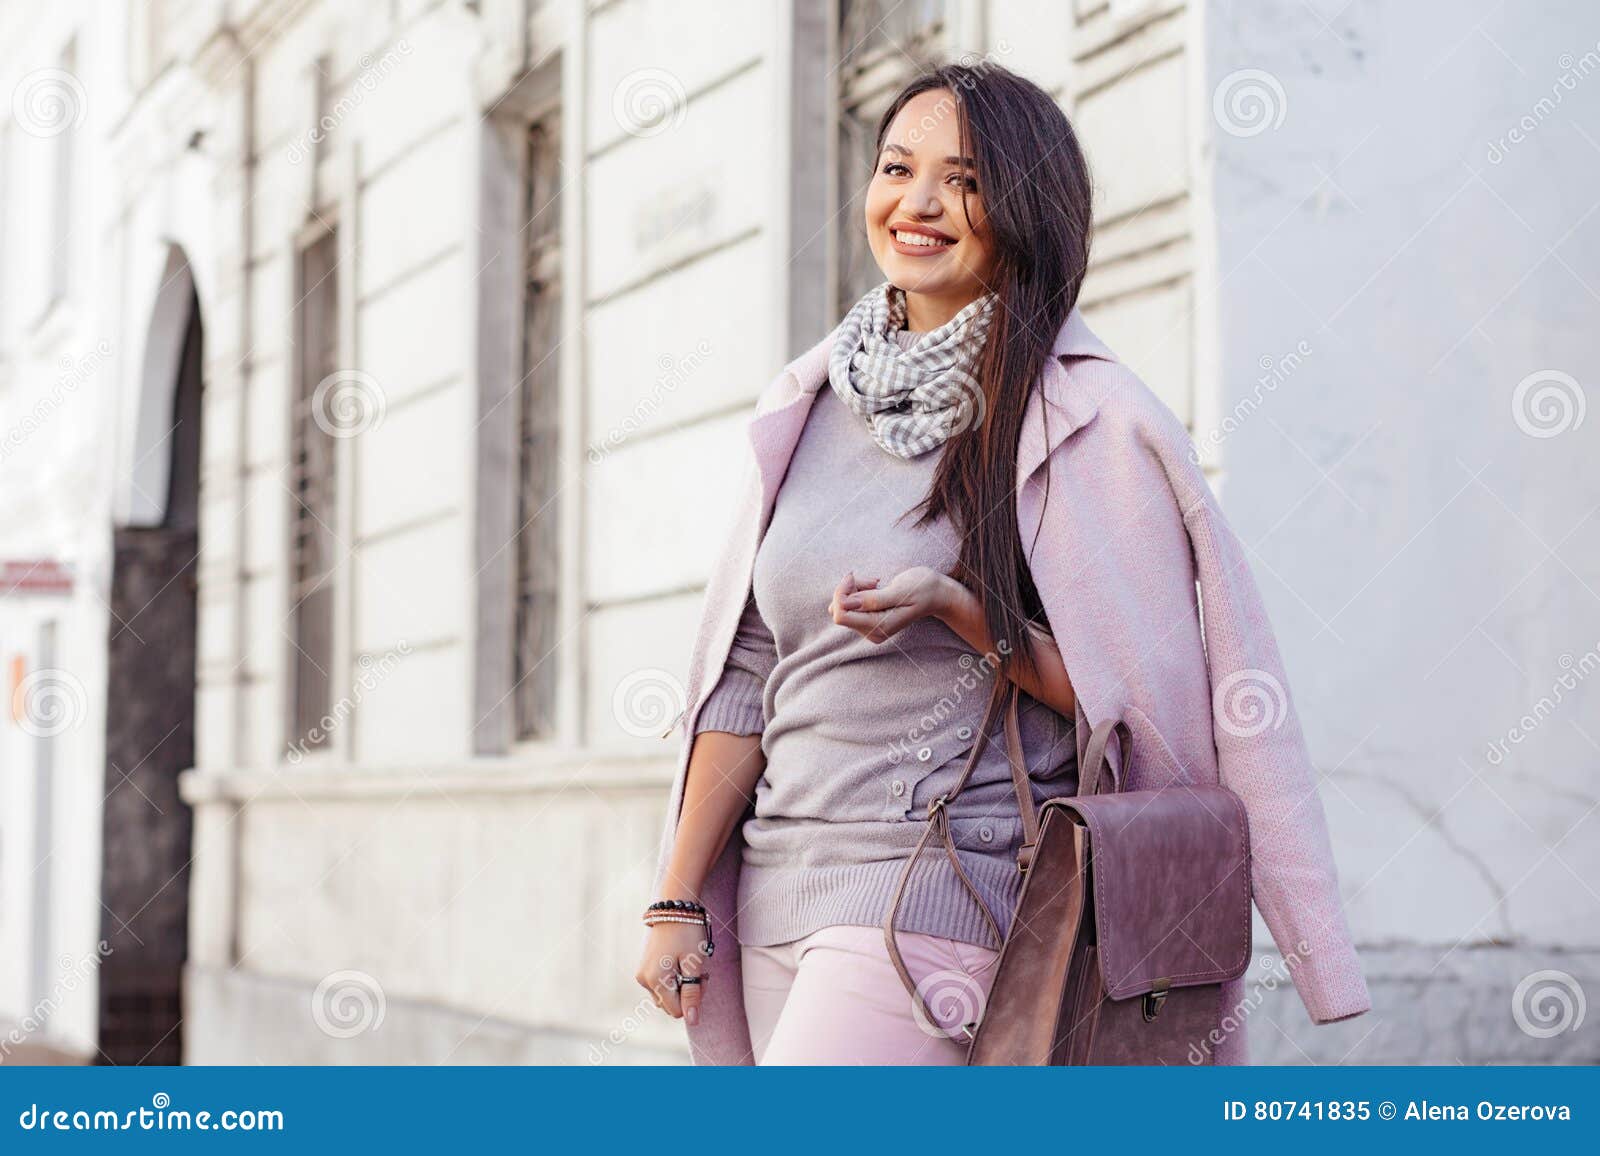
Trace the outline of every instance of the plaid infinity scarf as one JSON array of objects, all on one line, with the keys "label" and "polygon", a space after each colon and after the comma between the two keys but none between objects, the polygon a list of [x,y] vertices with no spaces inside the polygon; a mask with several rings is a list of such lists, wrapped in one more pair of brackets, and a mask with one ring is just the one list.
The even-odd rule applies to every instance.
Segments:
[{"label": "plaid infinity scarf", "polygon": [[998,299],[991,292],[978,297],[942,326],[919,337],[908,349],[901,349],[892,334],[905,326],[906,310],[904,292],[887,281],[864,295],[848,312],[829,358],[829,380],[835,391],[854,412],[865,417],[875,442],[887,451],[908,460],[939,446],[950,436],[982,423],[985,401],[974,369]]}]

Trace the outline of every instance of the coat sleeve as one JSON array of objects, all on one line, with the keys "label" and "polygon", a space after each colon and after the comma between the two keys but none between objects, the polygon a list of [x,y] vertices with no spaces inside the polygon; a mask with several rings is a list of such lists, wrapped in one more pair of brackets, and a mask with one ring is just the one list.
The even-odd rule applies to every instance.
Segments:
[{"label": "coat sleeve", "polygon": [[1251,845],[1253,898],[1283,958],[1312,1021],[1321,1024],[1356,1016],[1370,1009],[1371,1001],[1343,908],[1329,834],[1313,766],[1293,704],[1274,634],[1242,545],[1224,517],[1211,490],[1201,479],[1184,519],[1194,550],[1221,783],[1240,797],[1247,811]]}]

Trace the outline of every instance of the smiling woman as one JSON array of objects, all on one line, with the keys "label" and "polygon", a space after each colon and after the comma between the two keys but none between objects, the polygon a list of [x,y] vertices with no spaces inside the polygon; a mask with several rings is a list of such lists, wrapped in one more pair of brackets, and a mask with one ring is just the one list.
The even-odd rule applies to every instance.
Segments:
[{"label": "smiling woman", "polygon": [[[1040,88],[1002,69],[947,68],[924,75],[901,92],[879,122],[876,158],[863,202],[868,245],[885,280],[855,303],[834,334],[824,390],[801,430],[755,560],[743,618],[719,682],[696,718],[692,784],[664,897],[688,903],[753,795],[753,813],[742,827],[739,942],[747,962],[753,1056],[771,1063],[872,1056],[876,1062],[961,1062],[954,1035],[918,1023],[880,939],[872,931],[843,943],[837,933],[879,926],[902,861],[926,823],[916,808],[950,787],[974,745],[998,668],[1021,689],[1020,727],[1038,797],[1073,792],[1076,780],[1075,694],[1029,575],[1015,518],[984,515],[1010,506],[1024,403],[1075,300],[1087,261],[1088,176],[1068,121]],[[950,817],[982,906],[953,877],[931,878],[908,899],[902,921],[913,969],[954,973],[967,1003],[981,1002],[1022,881],[1015,865],[1023,833],[1003,747],[987,745]],[[656,926],[639,977],[668,1009],[697,1022],[701,935],[679,909]],[[843,960],[888,1017],[820,1016],[807,1006],[835,962]],[[681,961],[678,986],[663,988],[659,960]],[[1061,190],[1047,201],[1023,193],[1032,179]]]},{"label": "smiling woman", "polygon": [[[637,982],[688,1025],[695,1056],[724,1062],[961,1064],[997,974],[1036,838],[1023,802],[1076,794],[1090,726],[1122,719],[1129,741],[1117,773],[1217,781],[1208,666],[1195,609],[1196,557],[1209,561],[1230,540],[1209,526],[1197,468],[1179,478],[1181,426],[1090,332],[1075,308],[1089,257],[1090,181],[1069,121],[1044,90],[1002,67],[942,66],[906,86],[882,116],[864,206],[866,237],[883,279],[764,395],[751,429],[757,479],[711,580],[690,674],[683,760],[674,787]],[[1320,808],[1290,808],[1300,826],[1277,840],[1318,918],[1329,898]],[[1324,935],[1332,995],[1313,989],[1319,1016],[1355,1014],[1365,1007],[1365,988],[1336,970],[1348,948],[1337,925]],[[1219,662],[1250,654],[1274,681],[1278,664],[1263,634],[1220,621],[1213,649]],[[899,898],[896,883],[938,810],[952,837],[948,862],[916,875]],[[1228,567],[1208,576],[1207,604],[1254,622],[1254,597]],[[1003,690],[1015,690],[1018,723],[1002,742],[989,735]],[[1115,533],[1135,545],[1084,567],[1085,547]],[[1281,808],[1277,781],[1253,784],[1268,813]],[[1108,399],[1085,448],[1066,441]],[[1293,778],[1306,763],[1299,747],[1278,760]],[[1212,534],[1193,546],[1186,521]]]}]

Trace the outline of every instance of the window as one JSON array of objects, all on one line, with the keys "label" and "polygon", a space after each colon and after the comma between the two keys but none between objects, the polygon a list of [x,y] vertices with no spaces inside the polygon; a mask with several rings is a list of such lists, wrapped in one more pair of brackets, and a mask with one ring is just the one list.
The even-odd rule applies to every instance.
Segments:
[{"label": "window", "polygon": [[10,136],[8,123],[0,123],[0,360],[5,357],[6,331],[9,318],[8,309],[8,296],[11,279],[8,263],[9,252],[8,233],[10,222],[9,203],[14,193],[9,187],[12,177],[10,159]]},{"label": "window", "polygon": [[560,577],[559,360],[561,305],[560,254],[560,142],[558,117],[551,113],[532,124],[527,137],[523,240],[524,304],[522,360],[518,393],[518,487],[514,679],[515,723],[518,740],[549,738],[554,728],[558,680],[557,645]]},{"label": "window", "polygon": [[[54,167],[50,214],[51,226],[48,236],[50,248],[47,261],[48,292],[47,310],[67,295],[70,286],[74,148],[76,135],[72,122],[81,111],[81,104],[70,104],[63,113],[68,121],[67,126],[54,136]],[[68,77],[75,76],[76,60],[76,40],[68,42],[60,59],[60,70]],[[82,90],[73,88],[75,80],[68,85],[68,95]]]},{"label": "window", "polygon": [[295,500],[291,514],[291,599],[292,741],[307,750],[327,746],[328,736],[321,720],[331,711],[333,648],[336,492],[334,427],[319,407],[318,386],[338,369],[337,280],[337,232],[329,230],[301,251],[298,259],[296,341],[298,359],[296,393],[291,416],[291,492]]},{"label": "window", "polygon": [[839,149],[837,239],[838,260],[834,316],[840,315],[883,278],[868,245],[863,219],[865,190],[876,162],[875,150],[877,122],[899,88],[918,72],[936,62],[944,29],[944,0],[841,0],[839,11]]},{"label": "window", "polygon": [[184,30],[182,26],[186,13],[182,3],[171,0],[145,0],[145,4],[129,6],[128,13],[132,33],[138,38],[138,75],[142,76],[143,83],[148,84],[171,63]]}]

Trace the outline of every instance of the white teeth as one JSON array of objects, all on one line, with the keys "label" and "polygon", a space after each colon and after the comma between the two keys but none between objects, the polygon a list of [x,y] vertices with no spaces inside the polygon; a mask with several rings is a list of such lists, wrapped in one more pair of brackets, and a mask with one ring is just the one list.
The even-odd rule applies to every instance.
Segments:
[{"label": "white teeth", "polygon": [[947,245],[951,242],[925,235],[901,231],[895,231],[894,236],[903,243],[930,247]]}]

